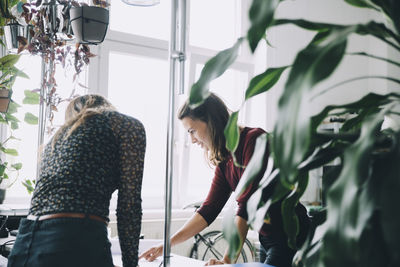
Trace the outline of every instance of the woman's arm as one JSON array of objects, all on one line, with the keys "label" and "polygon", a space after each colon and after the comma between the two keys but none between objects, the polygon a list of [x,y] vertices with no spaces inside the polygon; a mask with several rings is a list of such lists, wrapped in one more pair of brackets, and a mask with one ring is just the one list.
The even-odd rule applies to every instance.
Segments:
[{"label": "woman's arm", "polygon": [[145,129],[139,121],[127,116],[117,113],[113,113],[110,122],[119,144],[120,168],[120,175],[118,185],[117,223],[119,240],[122,253],[123,267],[136,267],[138,264],[138,250],[141,227],[142,210],[141,203],[141,192],[143,172],[146,143]]},{"label": "woman's arm", "polygon": [[236,215],[235,219],[235,223],[238,230],[239,235],[240,239],[239,251],[233,260],[231,261],[230,257],[229,259],[228,248],[226,251],[224,255],[223,260],[211,259],[205,264],[206,266],[215,265],[227,264],[234,263],[236,262],[244,243],[244,241],[247,235],[248,229],[247,221],[241,217]]},{"label": "woman's arm", "polygon": [[[195,235],[205,229],[208,225],[205,219],[201,215],[196,212],[171,238],[171,247],[183,242],[187,240]],[[151,248],[146,251],[140,255],[139,259],[144,258],[149,261],[154,261],[158,257],[162,255],[163,251],[163,244],[159,245]]]}]

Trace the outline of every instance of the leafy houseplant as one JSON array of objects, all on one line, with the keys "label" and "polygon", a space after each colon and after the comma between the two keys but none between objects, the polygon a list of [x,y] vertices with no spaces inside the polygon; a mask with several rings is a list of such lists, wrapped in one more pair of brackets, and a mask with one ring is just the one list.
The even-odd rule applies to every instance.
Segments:
[{"label": "leafy houseplant", "polygon": [[[268,168],[256,191],[248,201],[249,223],[255,230],[261,226],[270,205],[282,199],[281,211],[289,245],[295,247],[298,223],[294,208],[307,187],[310,170],[321,167],[339,157],[340,163],[323,177],[324,190],[327,200],[326,208],[318,215],[308,239],[296,256],[295,261],[297,265],[310,266],[400,266],[400,236],[397,229],[400,224],[400,217],[397,206],[400,187],[400,127],[394,127],[383,129],[382,125],[386,116],[398,116],[400,80],[396,77],[378,75],[354,76],[323,91],[316,91],[318,86],[332,74],[342,67],[343,59],[358,56],[380,61],[394,68],[400,68],[399,61],[363,51],[347,52],[349,35],[369,36],[389,46],[400,57],[400,0],[343,0],[347,5],[370,10],[377,16],[387,19],[387,23],[371,22],[346,25],[316,22],[302,19],[275,19],[275,12],[281,0],[253,0],[249,11],[250,25],[246,38],[240,38],[234,46],[219,53],[206,63],[199,79],[191,88],[190,101],[193,106],[199,105],[208,95],[210,81],[219,76],[233,63],[243,42],[247,41],[253,53],[264,36],[268,39],[268,29],[281,25],[290,24],[316,33],[307,46],[299,51],[291,65],[271,68],[251,80],[246,91],[245,101],[268,90],[276,84],[285,70],[289,74],[279,101],[277,121],[271,136],[259,138],[254,154],[237,188],[238,196],[259,172],[267,140],[271,145],[271,160],[274,164],[274,171]],[[331,103],[325,98],[326,105],[314,115],[308,113],[308,104],[313,93],[322,99],[325,92],[334,90],[339,86],[367,78],[388,80],[393,92],[385,94],[368,93],[370,88],[365,88],[365,94],[353,102]],[[238,143],[239,131],[237,124],[239,110],[232,114],[225,131],[228,149],[234,152]],[[341,126],[339,133],[328,133],[320,130],[320,125],[333,115],[340,116],[352,114]],[[236,233],[231,223],[225,229],[227,239],[231,241],[231,257],[238,251]],[[261,191],[275,181],[278,181],[273,194],[267,202],[261,201]]]},{"label": "leafy houseplant", "polygon": [[[8,125],[11,131],[11,134],[4,139],[0,144],[0,194],[3,198],[0,197],[0,202],[4,201],[5,188],[12,185],[18,177],[18,172],[22,167],[22,163],[10,163],[5,160],[5,155],[14,156],[18,156],[18,151],[12,148],[8,148],[7,143],[9,141],[17,138],[12,134],[12,130],[18,129],[20,121],[14,116],[18,109],[19,105],[12,100],[12,89],[15,81],[18,77],[27,78],[29,77],[23,72],[15,67],[15,65],[18,61],[20,57],[19,55],[13,55],[9,54],[0,58],[0,90],[4,90],[8,92],[9,99],[8,109],[0,111],[0,123]],[[39,95],[26,89],[24,102],[33,104],[37,104],[39,101]],[[32,113],[26,113],[24,118],[25,122],[32,124],[37,124],[37,119]],[[5,184],[5,180],[9,180],[11,172],[15,177],[14,181],[9,181]]]}]

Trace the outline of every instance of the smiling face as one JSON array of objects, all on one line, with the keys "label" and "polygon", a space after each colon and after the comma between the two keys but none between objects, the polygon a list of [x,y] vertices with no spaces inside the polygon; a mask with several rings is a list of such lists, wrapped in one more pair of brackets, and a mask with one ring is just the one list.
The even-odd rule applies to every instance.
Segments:
[{"label": "smiling face", "polygon": [[206,123],[200,120],[194,120],[188,117],[183,117],[182,122],[184,127],[188,132],[191,138],[192,142],[192,143],[200,145],[203,149],[208,150],[210,150],[212,144],[208,129]]}]

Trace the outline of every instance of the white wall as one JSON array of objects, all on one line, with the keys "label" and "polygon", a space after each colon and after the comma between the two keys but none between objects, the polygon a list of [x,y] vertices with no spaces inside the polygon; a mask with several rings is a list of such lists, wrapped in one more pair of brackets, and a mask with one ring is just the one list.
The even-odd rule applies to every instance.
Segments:
[{"label": "white wall", "polygon": [[[380,21],[384,18],[376,17],[376,13],[367,9],[356,8],[349,5],[343,1],[333,0],[299,0],[295,1],[283,1],[278,8],[276,18],[301,18],[313,21],[340,24],[350,24],[361,23],[369,21],[373,18]],[[268,47],[267,52],[267,63],[268,67],[290,65],[294,60],[296,54],[300,49],[304,48],[314,35],[314,32],[304,30],[292,25],[285,25],[274,28],[267,33],[268,38],[273,47]],[[320,110],[327,102],[328,99],[330,103],[340,103],[344,100],[351,101],[358,98],[373,89],[382,92],[386,92],[386,82],[367,80],[359,82],[351,83],[331,91],[322,97],[317,98],[309,104],[310,113],[314,114]],[[387,70],[386,64],[376,60],[368,59],[363,57],[347,56],[340,65],[331,78],[317,86],[317,90],[326,88],[340,81],[356,76],[363,76],[367,73],[386,74]],[[349,40],[347,52],[358,51],[368,51],[377,55],[385,56],[389,53],[387,47],[381,42],[374,40],[370,37],[363,37],[352,35]],[[284,85],[284,79],[282,79],[272,91],[268,93],[268,98],[267,102],[268,110],[268,129],[272,129],[277,117],[277,104]]]},{"label": "white wall", "polygon": [[[350,6],[343,1],[333,0],[297,0],[295,1],[283,1],[278,8],[276,18],[306,19],[311,21],[338,24],[349,24],[364,23],[372,20],[383,21],[383,17],[378,17],[376,13],[368,9],[363,9]],[[297,52],[304,48],[316,33],[291,25],[285,25],[273,28],[267,32],[267,37],[272,46],[267,48],[267,67],[275,67],[289,65],[294,61]],[[399,77],[399,68],[392,67],[388,68],[387,64],[381,61],[358,56],[346,56],[332,76],[327,80],[317,85],[315,91],[322,90],[341,81],[354,77],[371,74],[378,75],[388,75],[392,77]],[[370,92],[385,93],[390,89],[390,84],[383,80],[376,80],[368,79],[347,84],[334,89],[310,102],[309,109],[310,114],[318,113],[328,103],[335,104],[353,101]],[[394,51],[382,42],[370,37],[351,35],[347,47],[347,52],[362,51],[376,55],[391,58],[395,55]],[[267,130],[272,131],[277,118],[277,107],[280,95],[283,90],[288,73],[286,71],[278,83],[267,95]],[[319,200],[318,185],[321,172],[317,170],[311,174],[309,186],[302,199],[305,202],[314,202]]]}]

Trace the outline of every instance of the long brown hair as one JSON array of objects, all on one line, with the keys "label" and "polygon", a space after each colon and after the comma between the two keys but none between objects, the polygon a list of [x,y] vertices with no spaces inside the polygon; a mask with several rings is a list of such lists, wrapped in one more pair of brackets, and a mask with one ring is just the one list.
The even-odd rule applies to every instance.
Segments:
[{"label": "long brown hair", "polygon": [[230,114],[229,110],[225,104],[218,96],[213,93],[210,93],[209,97],[206,98],[202,104],[195,108],[191,108],[187,100],[182,107],[181,107],[178,114],[178,118],[181,120],[187,117],[193,120],[199,120],[205,122],[207,126],[210,136],[211,142],[211,146],[210,150],[206,155],[208,161],[213,165],[217,165],[228,158],[229,154],[228,150],[226,148],[226,142],[224,134],[224,129],[227,124]]},{"label": "long brown hair", "polygon": [[107,99],[100,95],[93,94],[89,94],[74,98],[67,107],[65,114],[65,122],[55,134],[52,141],[52,148],[53,148],[58,139],[62,136],[67,129],[69,129],[64,136],[64,139],[66,139],[83,123],[90,117],[96,114],[109,110],[116,110],[112,105]]}]

